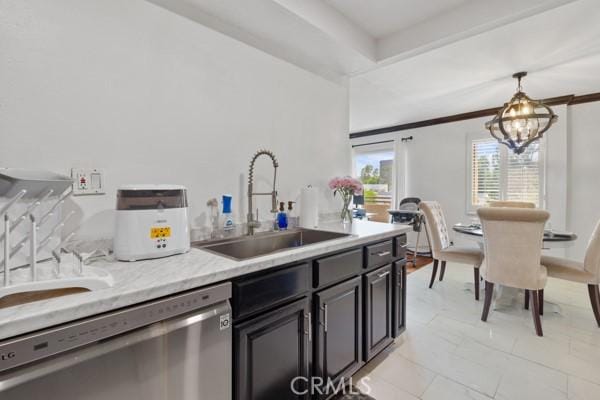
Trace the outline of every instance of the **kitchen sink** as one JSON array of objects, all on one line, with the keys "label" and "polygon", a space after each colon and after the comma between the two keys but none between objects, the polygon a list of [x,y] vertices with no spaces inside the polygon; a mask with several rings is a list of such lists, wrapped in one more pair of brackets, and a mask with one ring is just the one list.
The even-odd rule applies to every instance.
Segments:
[{"label": "kitchen sink", "polygon": [[243,260],[261,256],[281,251],[350,236],[350,234],[300,228],[286,231],[258,233],[254,235],[250,236],[237,237],[228,239],[197,242],[191,243],[193,247],[201,249],[237,260]]}]

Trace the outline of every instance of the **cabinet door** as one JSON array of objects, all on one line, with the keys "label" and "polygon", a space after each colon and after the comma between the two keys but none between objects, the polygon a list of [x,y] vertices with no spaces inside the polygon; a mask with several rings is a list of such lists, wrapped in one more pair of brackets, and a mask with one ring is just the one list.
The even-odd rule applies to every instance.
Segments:
[{"label": "cabinet door", "polygon": [[343,377],[348,378],[363,365],[361,354],[362,340],[362,290],[361,277],[357,277],[315,294],[315,310],[317,332],[315,346],[315,376],[322,378],[326,383],[329,378],[336,383]]},{"label": "cabinet door", "polygon": [[365,329],[364,333],[365,341],[365,360],[368,361],[376,355],[393,341],[392,333],[393,323],[393,294],[392,265],[390,264],[365,275]]},{"label": "cabinet door", "polygon": [[301,391],[306,391],[306,383],[309,377],[309,360],[311,335],[310,310],[309,301],[306,297],[291,304],[277,309],[259,317],[254,318],[234,328],[235,338],[235,369],[234,373],[235,393],[235,400],[273,400],[304,399],[309,397],[294,394],[290,387],[295,377],[303,377],[307,379],[297,379],[295,387]]},{"label": "cabinet door", "polygon": [[393,325],[394,329],[393,336],[397,337],[405,330],[406,322],[406,276],[407,278],[405,261],[400,261],[395,263],[394,262],[393,273],[394,297]]}]

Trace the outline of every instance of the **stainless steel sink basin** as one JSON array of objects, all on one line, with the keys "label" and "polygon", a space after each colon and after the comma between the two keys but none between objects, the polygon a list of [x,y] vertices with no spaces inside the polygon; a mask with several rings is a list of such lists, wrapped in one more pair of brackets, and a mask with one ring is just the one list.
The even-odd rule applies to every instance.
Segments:
[{"label": "stainless steel sink basin", "polygon": [[252,236],[246,236],[213,241],[198,242],[192,243],[193,247],[198,248],[237,260],[242,260],[265,255],[285,250],[350,236],[349,234],[307,229],[295,229],[281,232],[277,232],[259,233]]}]

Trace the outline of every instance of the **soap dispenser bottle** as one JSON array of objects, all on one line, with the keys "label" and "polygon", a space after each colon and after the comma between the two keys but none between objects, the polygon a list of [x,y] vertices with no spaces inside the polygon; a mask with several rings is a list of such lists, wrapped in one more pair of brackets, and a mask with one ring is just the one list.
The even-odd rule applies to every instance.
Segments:
[{"label": "soap dispenser bottle", "polygon": [[298,225],[298,219],[295,214],[294,211],[293,207],[294,201],[288,201],[287,215],[288,223],[288,227],[291,228],[296,228]]},{"label": "soap dispenser bottle", "polygon": [[223,213],[222,211],[223,219],[223,229],[226,231],[232,230],[235,228],[233,220],[231,208],[232,206],[232,195],[222,195]]},{"label": "soap dispenser bottle", "polygon": [[279,209],[279,211],[277,215],[277,223],[279,230],[286,230],[288,226],[288,217],[285,211],[285,204],[284,202],[280,202]]}]

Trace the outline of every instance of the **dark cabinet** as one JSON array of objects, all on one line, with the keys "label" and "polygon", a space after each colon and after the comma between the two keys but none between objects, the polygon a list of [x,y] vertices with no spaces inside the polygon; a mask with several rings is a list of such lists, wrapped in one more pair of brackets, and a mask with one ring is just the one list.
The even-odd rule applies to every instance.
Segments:
[{"label": "dark cabinet", "polygon": [[363,265],[362,254],[362,249],[350,251],[319,259],[314,262],[314,266],[313,279],[315,288],[323,287],[333,283],[342,281],[358,275],[362,272]]},{"label": "dark cabinet", "polygon": [[235,340],[234,344],[235,364],[234,378],[235,382],[235,400],[272,400],[303,399],[308,397],[294,394],[290,386],[295,377],[305,377],[307,380],[297,379],[295,387],[301,391],[306,391],[305,386],[310,376],[309,367],[312,335],[311,328],[310,302],[306,297],[287,305],[279,308],[234,327]]},{"label": "dark cabinet", "polygon": [[406,255],[407,245],[407,235],[405,234],[394,238],[394,258],[397,259],[405,259]]},{"label": "dark cabinet", "polygon": [[363,365],[361,354],[362,342],[362,290],[361,277],[356,277],[326,290],[316,293],[314,302],[316,319],[315,324],[317,333],[315,339],[315,376],[322,378],[326,383],[329,378],[336,384],[341,377],[349,377]]},{"label": "dark cabinet", "polygon": [[[314,393],[314,399],[321,400],[330,397],[331,393],[321,393],[338,387],[340,380],[349,378],[404,331],[406,320],[406,271],[405,267],[406,235],[402,234],[390,239],[365,244],[361,246],[296,262],[288,266],[240,277],[233,281],[234,378],[234,400],[309,400]],[[294,394],[291,388],[293,381],[295,387],[301,394]],[[313,387],[307,387],[311,381],[317,384]]]},{"label": "dark cabinet", "polygon": [[283,304],[301,296],[310,290],[310,269],[307,263],[297,265],[285,268],[274,272],[270,272],[251,277],[245,277],[233,282],[233,302],[234,318],[238,319],[244,317],[272,308],[278,304]]},{"label": "dark cabinet", "polygon": [[392,265],[390,264],[369,273],[364,276],[365,293],[364,302],[365,309],[364,318],[365,327],[364,332],[365,345],[364,350],[365,362],[370,360],[393,341],[393,284]]},{"label": "dark cabinet", "polygon": [[407,277],[405,260],[394,262],[393,269],[393,298],[393,336],[397,337],[405,330],[406,324],[406,281]]},{"label": "dark cabinet", "polygon": [[368,269],[372,269],[392,262],[393,258],[393,240],[388,240],[386,241],[371,245],[365,247],[365,257],[364,266]]}]

